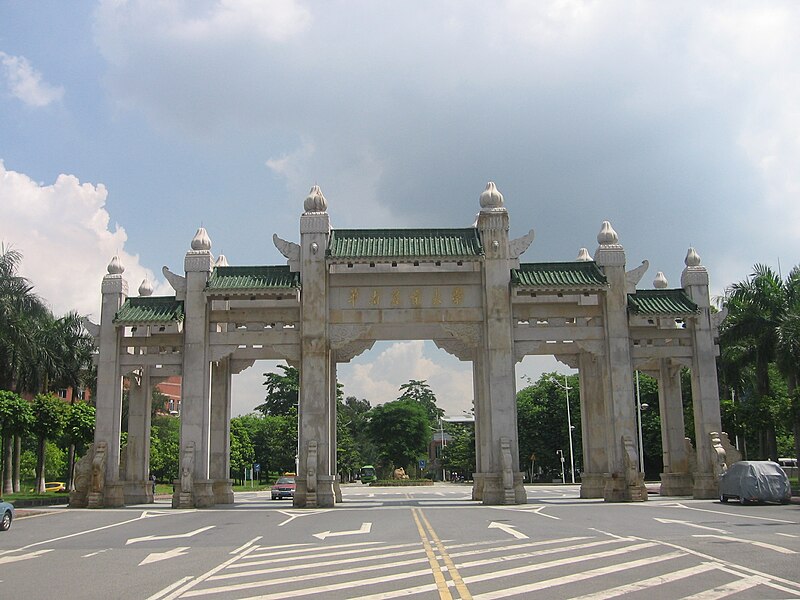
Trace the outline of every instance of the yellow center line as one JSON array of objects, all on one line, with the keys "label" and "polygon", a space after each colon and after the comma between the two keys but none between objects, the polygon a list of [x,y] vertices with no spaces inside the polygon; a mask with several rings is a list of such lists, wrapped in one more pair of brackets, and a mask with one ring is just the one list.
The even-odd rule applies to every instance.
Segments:
[{"label": "yellow center line", "polygon": [[439,564],[436,558],[424,528],[417,513],[418,509],[414,508],[412,512],[420,536],[429,562],[439,595],[440,600],[452,600],[452,596],[448,588]]},{"label": "yellow center line", "polygon": [[451,576],[457,590],[460,596],[461,600],[472,600],[472,596],[455,566],[451,558],[430,523],[419,508],[419,517],[422,519],[444,562]]}]

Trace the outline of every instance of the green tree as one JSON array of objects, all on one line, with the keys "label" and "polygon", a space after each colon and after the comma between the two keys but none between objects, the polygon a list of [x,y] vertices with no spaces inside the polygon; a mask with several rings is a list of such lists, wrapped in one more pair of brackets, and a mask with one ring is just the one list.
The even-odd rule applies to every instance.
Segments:
[{"label": "green tree", "polygon": [[178,464],[180,440],[180,418],[166,415],[157,415],[152,419],[151,430],[150,455],[150,470],[158,481],[171,482],[178,478],[179,470]]},{"label": "green tree", "polygon": [[269,372],[265,374],[266,397],[264,402],[254,409],[265,415],[288,415],[293,411],[296,416],[299,397],[300,374],[298,369],[291,366],[277,365],[284,373]]},{"label": "green tree", "polygon": [[368,428],[371,438],[377,447],[381,458],[386,466],[409,468],[419,456],[427,454],[427,448],[431,440],[431,432],[429,414],[423,404],[414,400],[399,400],[374,407],[371,411]]},{"label": "green tree", "polygon": [[439,419],[445,415],[444,411],[436,406],[436,399],[435,395],[425,380],[410,380],[409,382],[400,386],[401,394],[397,400],[407,400],[419,403],[425,410],[428,417],[429,424],[434,427],[437,426]]},{"label": "green tree", "polygon": [[353,472],[357,472],[363,464],[375,464],[378,460],[378,453],[376,447],[368,433],[367,424],[371,407],[369,402],[365,399],[358,399],[352,395],[343,400],[338,400],[337,415],[337,450],[338,472],[343,475],[351,476]]},{"label": "green tree", "polygon": [[230,469],[237,479],[243,474],[245,468],[251,468],[255,460],[255,448],[250,436],[250,433],[242,417],[236,417],[231,420],[230,427]]},{"label": "green tree", "polygon": [[[16,437],[23,435],[29,430],[33,420],[30,404],[15,393],[8,391],[0,390],[0,439],[2,439],[3,461],[3,470],[2,487],[0,487],[0,496],[4,493],[10,494],[14,492],[14,441]],[[17,491],[19,486],[17,480]]]},{"label": "green tree", "polygon": [[82,453],[86,445],[91,442],[95,428],[95,408],[85,402],[79,401],[66,406],[63,437],[69,448],[68,453],[68,466],[66,480],[67,490],[71,489],[73,471],[76,451]]},{"label": "green tree", "polygon": [[457,473],[466,478],[470,478],[476,469],[475,424],[446,423],[443,430],[451,437],[442,449],[442,464],[445,469]]},{"label": "green tree", "polygon": [[31,429],[36,436],[38,443],[36,476],[35,493],[45,493],[45,474],[46,442],[58,436],[64,426],[65,412],[65,404],[57,397],[47,394],[38,394],[32,404],[32,408],[34,419]]}]

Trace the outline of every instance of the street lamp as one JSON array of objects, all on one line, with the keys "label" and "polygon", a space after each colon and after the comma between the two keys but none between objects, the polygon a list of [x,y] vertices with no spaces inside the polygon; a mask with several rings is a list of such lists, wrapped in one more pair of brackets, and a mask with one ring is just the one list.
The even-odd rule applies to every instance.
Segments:
[{"label": "street lamp", "polygon": [[[569,400],[569,390],[573,389],[568,386],[567,376],[565,373],[564,378],[564,384],[561,384],[555,377],[551,377],[551,381],[552,381],[564,389],[566,397],[566,408],[568,424],[569,445],[570,463],[571,483],[575,484],[574,461],[573,442],[572,435],[573,427],[571,423],[571,416]],[[562,465],[562,480],[563,478],[563,451],[561,455]]]},{"label": "street lamp", "polygon": [[561,469],[561,473],[562,483],[565,483],[565,470],[564,465],[565,461],[563,453],[563,450],[559,449],[555,453],[560,457]]},{"label": "street lamp", "polygon": [[636,369],[636,398],[638,422],[638,439],[639,461],[639,468],[643,474],[645,470],[644,461],[643,434],[642,427],[642,410],[647,409],[649,405],[646,403],[642,404],[640,396],[639,371]]}]

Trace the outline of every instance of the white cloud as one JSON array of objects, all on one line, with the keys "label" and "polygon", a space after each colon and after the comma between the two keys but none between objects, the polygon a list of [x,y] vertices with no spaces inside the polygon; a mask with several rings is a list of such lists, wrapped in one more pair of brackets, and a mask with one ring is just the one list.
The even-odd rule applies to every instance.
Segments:
[{"label": "white cloud", "polygon": [[13,56],[0,51],[0,61],[4,68],[7,85],[12,95],[30,107],[43,107],[62,99],[64,92],[63,87],[50,85],[42,79],[42,75],[32,67],[29,61],[24,56]]},{"label": "white cloud", "polygon": [[39,184],[24,174],[7,169],[0,159],[0,239],[6,245],[20,251],[23,257],[19,272],[33,283],[35,292],[47,302],[57,316],[73,310],[99,318],[101,282],[111,258],[117,253],[126,268],[124,275],[129,284],[129,295],[138,295],[138,286],[146,275],[156,288],[155,294],[169,294],[171,289],[156,280],[152,272],[139,264],[138,256],[126,252],[124,248],[127,238],[125,231],[117,225],[110,229],[109,215],[105,208],[107,189],[101,184],[82,183],[72,175],[60,174],[53,185]]}]

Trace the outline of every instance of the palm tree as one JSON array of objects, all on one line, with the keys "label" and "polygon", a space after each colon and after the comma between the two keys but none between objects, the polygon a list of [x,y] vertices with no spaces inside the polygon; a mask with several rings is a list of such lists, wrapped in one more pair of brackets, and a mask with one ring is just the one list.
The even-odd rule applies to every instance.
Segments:
[{"label": "palm tree", "polygon": [[[767,409],[773,395],[769,377],[770,364],[777,362],[779,343],[792,345],[787,338],[781,343],[781,328],[788,324],[790,297],[798,294],[799,285],[790,277],[786,283],[769,267],[757,263],[752,274],[746,280],[733,284],[727,289],[724,304],[730,313],[724,322],[721,335],[723,374],[729,385],[741,392],[745,389],[747,372],[752,373],[756,404],[763,419],[761,424],[763,428],[762,453],[764,457],[777,458],[777,446],[775,424]],[[789,336],[791,331],[787,327],[783,337]],[[792,273],[796,275],[797,267]]]},{"label": "palm tree", "polygon": [[795,443],[795,456],[800,463],[800,385],[800,332],[800,266],[795,266],[790,273],[786,281],[786,311],[778,330],[778,344],[777,361],[780,369],[787,379],[787,385],[792,407],[793,427],[792,426]]}]

